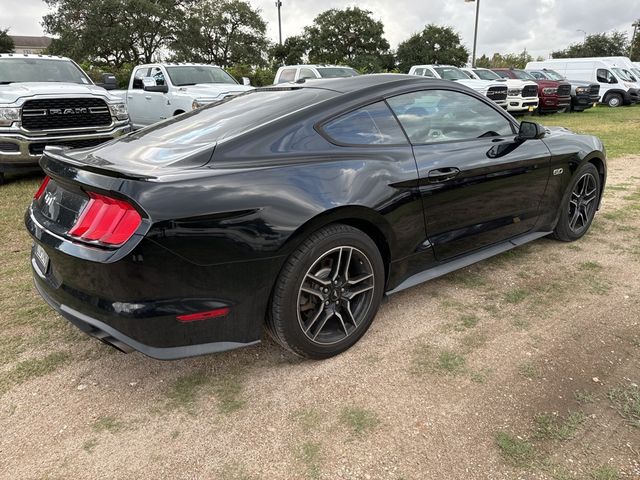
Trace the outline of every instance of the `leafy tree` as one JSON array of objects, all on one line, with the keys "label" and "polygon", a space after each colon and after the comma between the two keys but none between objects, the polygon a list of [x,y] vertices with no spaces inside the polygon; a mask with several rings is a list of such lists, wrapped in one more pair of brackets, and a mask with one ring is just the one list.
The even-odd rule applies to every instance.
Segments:
[{"label": "leafy tree", "polygon": [[571,45],[563,50],[552,52],[552,58],[600,57],[605,56],[627,56],[629,49],[629,42],[626,32],[614,31],[613,32],[588,35],[584,42]]},{"label": "leafy tree", "polygon": [[303,62],[308,50],[308,41],[302,36],[293,36],[287,38],[283,43],[283,45],[275,45],[271,48],[269,53],[271,57],[276,65],[290,65],[301,64]]},{"label": "leafy tree", "polygon": [[9,29],[0,29],[0,53],[9,53],[13,52],[15,46],[13,40],[8,33]]},{"label": "leafy tree", "polygon": [[[635,37],[630,45],[630,51],[629,55],[632,61],[636,62],[640,61],[640,32],[636,32]],[[640,24],[640,18],[635,22]]]},{"label": "leafy tree", "polygon": [[439,26],[434,24],[430,24],[425,26],[422,32],[413,35],[398,46],[396,56],[400,71],[407,73],[412,65],[421,64],[448,64],[456,66],[463,66],[467,62],[469,55],[467,48],[463,46],[459,34],[453,28],[446,26]]},{"label": "leafy tree", "polygon": [[57,37],[48,49],[49,53],[68,55],[79,61],[88,60],[119,67],[126,63],[151,62],[172,39],[179,23],[184,16],[184,9],[196,0],[43,0],[53,12],[43,17],[43,26],[48,33]]},{"label": "leafy tree", "polygon": [[263,65],[267,62],[262,53],[267,50],[268,42],[266,38],[266,24],[257,9],[253,9],[248,2],[240,0],[204,0],[198,2],[188,10],[186,18],[181,29],[177,32],[175,41],[171,45],[177,60],[212,63],[225,67],[235,64]]},{"label": "leafy tree", "polygon": [[482,56],[476,59],[476,67],[481,68],[492,68],[491,61],[491,59],[485,54],[482,55]]},{"label": "leafy tree", "polygon": [[[476,60],[476,66],[482,68],[513,68],[524,69],[527,63],[531,62],[534,58],[525,50],[519,54],[508,53],[503,55],[496,52],[490,59],[487,55],[483,55]],[[538,58],[542,60],[544,59]]]},{"label": "leafy tree", "polygon": [[305,28],[305,37],[308,44],[308,51],[309,61],[313,63],[324,63],[347,64],[362,71],[371,72],[383,70],[389,66],[389,43],[384,37],[384,25],[372,17],[372,12],[355,7],[349,7],[343,10],[331,9],[318,15],[314,20],[312,25]]}]

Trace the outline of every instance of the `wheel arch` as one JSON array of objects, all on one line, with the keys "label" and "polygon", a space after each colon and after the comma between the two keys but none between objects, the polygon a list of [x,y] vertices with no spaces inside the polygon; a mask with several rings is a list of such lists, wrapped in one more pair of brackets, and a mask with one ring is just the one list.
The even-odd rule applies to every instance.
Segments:
[{"label": "wheel arch", "polygon": [[179,115],[186,112],[184,111],[186,110],[181,109],[177,109],[173,112],[173,116],[175,116]]}]

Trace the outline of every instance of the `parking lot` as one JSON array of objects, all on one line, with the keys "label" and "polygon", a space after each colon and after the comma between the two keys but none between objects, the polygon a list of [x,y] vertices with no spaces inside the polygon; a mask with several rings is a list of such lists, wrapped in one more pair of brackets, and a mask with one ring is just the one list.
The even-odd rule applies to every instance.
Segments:
[{"label": "parking lot", "polygon": [[609,155],[609,175],[603,206],[587,236],[572,245],[544,239],[388,298],[365,338],[344,354],[322,362],[303,361],[279,348],[266,336],[258,347],[181,361],[160,362],[136,353],[124,355],[86,336],[51,311],[33,289],[29,264],[30,242],[21,218],[39,183],[38,177],[18,177],[0,189],[0,330],[0,425],[0,478],[84,478],[349,479],[640,479],[640,154],[640,106],[621,109],[595,108],[581,114],[561,114],[534,119],[544,124],[565,126],[602,137]]}]

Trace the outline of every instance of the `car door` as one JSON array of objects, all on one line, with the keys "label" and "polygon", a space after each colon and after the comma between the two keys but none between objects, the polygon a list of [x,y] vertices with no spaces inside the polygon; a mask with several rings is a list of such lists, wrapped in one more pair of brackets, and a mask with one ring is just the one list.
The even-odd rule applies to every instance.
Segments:
[{"label": "car door", "polygon": [[516,124],[497,107],[470,94],[446,89],[421,90],[386,99],[403,127],[412,144],[419,175],[419,189],[423,204],[427,233],[437,259],[441,261],[526,233],[535,226],[539,213],[539,206],[547,184],[550,166],[550,152],[542,140],[516,141]]},{"label": "car door", "polygon": [[145,97],[147,92],[144,92],[142,78],[148,76],[149,68],[147,67],[140,67],[133,72],[133,76],[131,84],[127,94],[127,106],[130,117],[134,127],[138,128],[146,125],[145,120],[145,116],[146,102]]},{"label": "car door", "polygon": [[[167,94],[162,92],[152,92],[146,91],[145,94],[146,105],[145,120],[145,125],[149,125],[172,116],[173,111],[170,111],[171,107]],[[155,81],[156,86],[166,85],[166,76],[161,66],[152,66],[149,71],[148,76]]]}]

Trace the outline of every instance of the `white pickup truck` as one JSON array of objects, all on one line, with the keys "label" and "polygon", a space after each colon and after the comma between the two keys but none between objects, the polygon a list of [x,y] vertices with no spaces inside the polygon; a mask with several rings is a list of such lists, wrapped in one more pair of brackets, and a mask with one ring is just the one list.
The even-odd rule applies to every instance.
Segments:
[{"label": "white pickup truck", "polygon": [[411,67],[409,74],[459,82],[467,86],[490,99],[503,108],[507,109],[507,100],[508,88],[505,82],[490,81],[474,79],[470,79],[468,75],[455,66],[445,65],[416,65]]},{"label": "white pickup truck", "polygon": [[234,78],[220,67],[202,64],[187,64],[160,63],[136,66],[133,71],[129,83],[128,90],[117,90],[110,92],[125,99],[133,127],[140,128],[197,108],[252,89],[247,78],[243,78],[243,85],[239,84]]},{"label": "white pickup truck", "polygon": [[491,81],[502,81],[506,83],[508,90],[507,102],[508,102],[507,110],[512,113],[532,113],[539,107],[538,86],[535,82],[531,81],[510,78],[504,79],[491,70],[484,68],[462,68],[461,70],[467,74],[470,78],[475,79]]},{"label": "white pickup truck", "polygon": [[[6,172],[30,171],[39,168],[38,163],[46,146],[51,145],[75,148],[94,146],[131,131],[125,103],[94,83],[77,64],[68,58],[51,56],[19,54],[0,54],[0,185],[4,180]],[[108,76],[114,87],[116,77]]]}]

